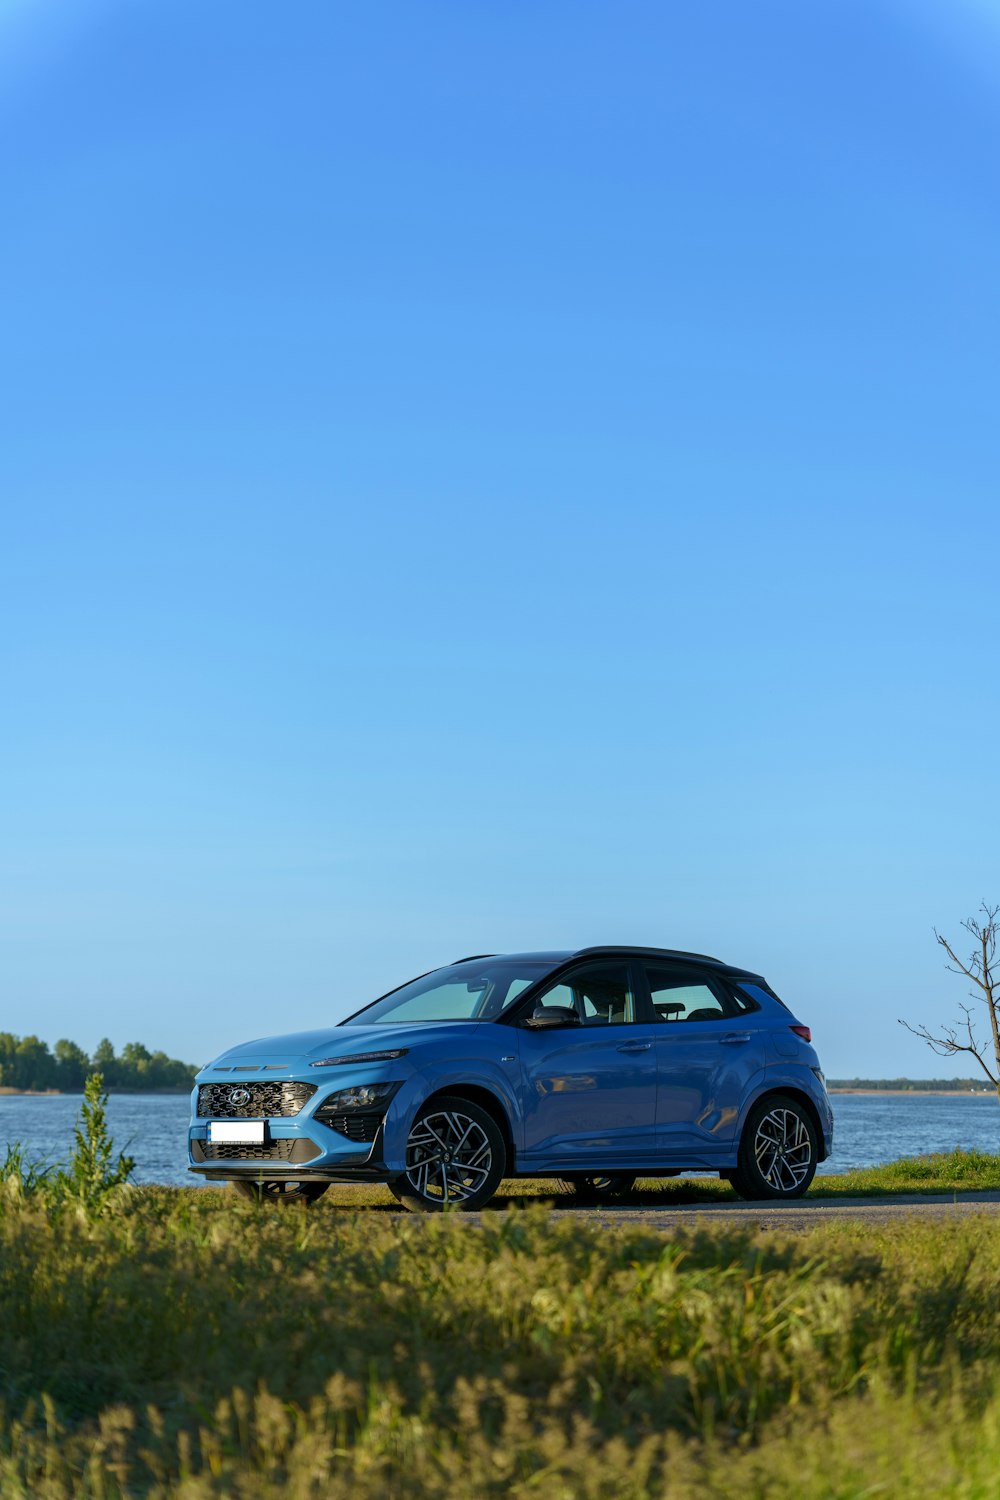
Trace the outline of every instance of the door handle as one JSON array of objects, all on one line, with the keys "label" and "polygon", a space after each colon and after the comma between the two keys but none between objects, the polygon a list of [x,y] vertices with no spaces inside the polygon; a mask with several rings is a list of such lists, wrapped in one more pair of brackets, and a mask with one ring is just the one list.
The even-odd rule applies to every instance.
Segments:
[{"label": "door handle", "polygon": [[618,1046],[616,1050],[623,1053],[635,1053],[650,1050],[652,1045],[650,1041],[639,1043],[627,1043]]},{"label": "door handle", "polygon": [[728,1045],[735,1045],[744,1043],[750,1040],[750,1033],[739,1033],[731,1032],[720,1037],[720,1043]]}]

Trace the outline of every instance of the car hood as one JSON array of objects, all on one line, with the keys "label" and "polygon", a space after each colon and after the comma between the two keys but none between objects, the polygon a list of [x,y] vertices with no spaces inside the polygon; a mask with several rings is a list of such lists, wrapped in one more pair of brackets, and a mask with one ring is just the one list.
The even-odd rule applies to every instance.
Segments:
[{"label": "car hood", "polygon": [[408,1025],[343,1026],[271,1036],[240,1044],[221,1053],[208,1067],[238,1064],[248,1065],[313,1060],[320,1057],[352,1056],[361,1052],[390,1050],[398,1047],[409,1049],[428,1042],[440,1043],[447,1037],[464,1038],[467,1042],[482,1023],[442,1021]]}]

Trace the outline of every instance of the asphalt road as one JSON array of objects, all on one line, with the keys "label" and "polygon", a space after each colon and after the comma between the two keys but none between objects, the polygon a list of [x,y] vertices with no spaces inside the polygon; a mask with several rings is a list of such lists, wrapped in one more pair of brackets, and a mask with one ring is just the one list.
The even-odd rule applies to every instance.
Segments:
[{"label": "asphalt road", "polygon": [[559,1208],[559,1215],[570,1214],[592,1224],[658,1230],[721,1224],[801,1233],[842,1219],[881,1227],[913,1218],[947,1223],[979,1214],[997,1218],[1000,1214],[1000,1192],[945,1195],[939,1196],[897,1195],[883,1199],[859,1198],[800,1200],[791,1203],[749,1202],[714,1204],[695,1204],[669,1209],[650,1206],[579,1208]]}]

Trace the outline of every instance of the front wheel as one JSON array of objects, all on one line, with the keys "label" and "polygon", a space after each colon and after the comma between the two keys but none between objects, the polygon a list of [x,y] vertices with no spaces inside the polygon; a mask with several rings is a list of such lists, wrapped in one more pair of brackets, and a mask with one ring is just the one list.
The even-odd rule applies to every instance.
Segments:
[{"label": "front wheel", "polygon": [[406,1173],[388,1184],[400,1204],[414,1212],[440,1211],[451,1206],[462,1210],[476,1210],[493,1197],[505,1171],[506,1153],[503,1137],[495,1121],[484,1109],[460,1097],[443,1096],[429,1102],[415,1119],[406,1144]]},{"label": "front wheel", "polygon": [[811,1118],[804,1106],[791,1097],[775,1094],[760,1101],[751,1109],[740,1142],[737,1166],[728,1177],[737,1195],[749,1200],[796,1198],[804,1194],[812,1181],[817,1167],[817,1134]]},{"label": "front wheel", "polygon": [[317,1200],[326,1191],[329,1184],[324,1182],[293,1180],[283,1180],[261,1181],[241,1179],[232,1179],[231,1185],[239,1196],[257,1203],[303,1204],[307,1206]]}]

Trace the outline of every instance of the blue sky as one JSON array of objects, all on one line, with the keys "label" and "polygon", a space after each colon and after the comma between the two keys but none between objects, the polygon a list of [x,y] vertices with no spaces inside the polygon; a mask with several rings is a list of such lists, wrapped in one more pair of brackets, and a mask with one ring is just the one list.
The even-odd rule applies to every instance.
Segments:
[{"label": "blue sky", "polygon": [[2,275],[0,1025],[47,1038],[141,1040],[198,1062],[239,1038],[332,1020],[405,977],[467,952],[622,941],[692,947],[760,968],[813,1029],[830,1075],[953,1073],[895,1024],[949,1014],[964,992],[941,968],[931,926],[953,933],[984,896],[998,901],[997,676],[1000,20],[988,5],[855,3],[367,5],[10,0],[0,12],[0,271]]}]

